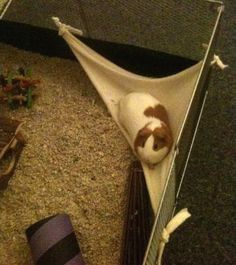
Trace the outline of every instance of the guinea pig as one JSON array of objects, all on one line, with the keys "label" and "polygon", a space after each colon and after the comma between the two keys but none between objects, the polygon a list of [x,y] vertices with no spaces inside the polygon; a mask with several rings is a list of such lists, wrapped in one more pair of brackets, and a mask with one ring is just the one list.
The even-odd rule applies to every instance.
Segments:
[{"label": "guinea pig", "polygon": [[133,92],[123,97],[119,102],[118,118],[122,127],[126,132],[133,146],[132,147],[134,152],[138,158],[152,168],[167,156],[172,146],[173,142],[172,133],[170,128],[168,115],[164,106],[154,97],[147,93],[137,92]]}]

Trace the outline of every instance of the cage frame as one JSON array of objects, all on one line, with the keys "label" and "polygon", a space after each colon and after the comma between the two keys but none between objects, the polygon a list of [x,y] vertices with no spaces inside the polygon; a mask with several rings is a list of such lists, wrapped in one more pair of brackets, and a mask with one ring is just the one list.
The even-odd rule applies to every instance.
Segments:
[{"label": "cage frame", "polygon": [[[189,160],[201,119],[204,108],[208,94],[208,88],[206,82],[209,77],[211,70],[211,61],[213,57],[221,19],[223,14],[224,8],[223,2],[215,0],[206,0],[207,2],[212,3],[215,7],[218,13],[215,23],[206,52],[205,53],[201,70],[198,76],[198,79],[195,85],[194,92],[190,103],[189,104],[188,110],[185,116],[185,120],[181,129],[175,148],[174,156],[172,162],[161,198],[157,213],[154,222],[153,227],[143,262],[143,265],[153,265],[155,264],[148,261],[149,253],[151,250],[152,245],[152,241],[155,235],[155,231],[160,217],[163,205],[164,200],[168,190],[169,185],[171,181],[172,174],[174,170],[176,159],[178,159],[178,155],[180,148],[180,144],[182,139],[183,133],[185,129],[194,99],[197,92],[202,89],[203,95],[201,104],[198,108],[198,115],[195,122],[195,127],[193,130],[193,134],[192,138],[182,171],[180,181],[177,187],[174,198],[173,207],[171,214],[168,219],[174,214],[178,204],[178,199],[185,176]],[[3,11],[4,15],[9,7],[10,7],[12,0],[9,1]],[[162,228],[164,228],[166,224],[162,224]],[[3,17],[3,12],[0,19],[0,21]],[[157,249],[156,254],[157,256]]]},{"label": "cage frame", "polygon": [[[153,251],[156,255],[153,262],[149,260],[151,255],[154,240],[160,240],[160,236],[158,239],[154,239],[158,224],[160,226],[160,218],[163,205],[166,194],[171,181],[172,174],[174,170],[175,163],[178,158],[179,148],[180,142],[190,113],[193,102],[197,92],[202,89],[204,93],[202,103],[198,108],[199,112],[198,116],[196,118],[196,124],[194,129],[192,138],[182,172],[179,185],[177,187],[175,196],[174,201],[173,210],[171,214],[168,219],[171,219],[175,213],[177,208],[179,195],[181,190],[182,185],[185,177],[187,168],[191,153],[196,137],[204,109],[208,94],[208,84],[207,79],[209,80],[211,72],[212,67],[211,62],[214,55],[214,51],[216,46],[218,34],[220,28],[220,24],[224,10],[224,3],[220,1],[210,0],[206,0],[209,2],[216,5],[216,10],[218,13],[215,23],[206,52],[204,57],[203,62],[194,90],[191,101],[189,104],[188,110],[185,116],[185,119],[180,132],[175,148],[175,152],[165,185],[159,205],[155,218],[152,231],[149,240],[142,265],[155,265],[156,263],[158,253],[157,249]],[[162,229],[158,232],[160,232],[164,229],[166,224],[162,224]]]}]

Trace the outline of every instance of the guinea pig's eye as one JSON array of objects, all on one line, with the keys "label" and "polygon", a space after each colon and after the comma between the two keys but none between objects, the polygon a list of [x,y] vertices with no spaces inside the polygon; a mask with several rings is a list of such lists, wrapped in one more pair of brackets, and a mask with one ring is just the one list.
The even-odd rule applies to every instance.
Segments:
[{"label": "guinea pig's eye", "polygon": [[154,150],[156,151],[158,149],[158,145],[159,144],[155,143],[154,142],[153,149]]}]

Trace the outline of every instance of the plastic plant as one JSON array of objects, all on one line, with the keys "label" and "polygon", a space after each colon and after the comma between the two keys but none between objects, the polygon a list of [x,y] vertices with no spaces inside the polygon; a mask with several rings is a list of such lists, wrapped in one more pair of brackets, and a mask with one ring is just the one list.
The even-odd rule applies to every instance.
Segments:
[{"label": "plastic plant", "polygon": [[32,106],[33,98],[36,94],[35,89],[40,82],[41,81],[32,79],[31,70],[20,67],[16,70],[2,69],[0,72],[0,98],[2,101],[6,101],[11,109],[14,109],[22,105],[28,107],[26,108],[31,108]]}]

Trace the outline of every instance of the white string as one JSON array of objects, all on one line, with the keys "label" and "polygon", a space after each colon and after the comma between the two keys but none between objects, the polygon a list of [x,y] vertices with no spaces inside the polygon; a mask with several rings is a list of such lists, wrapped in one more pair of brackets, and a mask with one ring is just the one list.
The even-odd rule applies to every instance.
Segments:
[{"label": "white string", "polygon": [[52,17],[52,19],[55,23],[56,25],[59,29],[59,35],[62,36],[64,35],[66,31],[68,31],[72,33],[76,34],[80,36],[84,35],[83,34],[82,30],[80,30],[70,26],[71,25],[68,25],[61,23],[58,17]]},{"label": "white string", "polygon": [[218,67],[222,70],[223,70],[229,66],[225,64],[224,64],[220,58],[219,56],[214,54],[214,58],[211,62],[211,65],[217,64]]},{"label": "white string", "polygon": [[184,208],[174,216],[163,230],[162,232],[160,246],[159,244],[158,255],[157,265],[161,265],[162,258],[165,246],[165,244],[169,242],[170,234],[174,232],[183,222],[191,216],[191,214],[189,213],[187,208]]},{"label": "white string", "polygon": [[[216,65],[222,70],[223,70],[228,67],[229,67],[229,65],[224,64],[218,55],[214,54],[213,60],[211,61],[211,65],[217,64]],[[204,43],[202,43],[202,47],[205,49],[209,48],[208,47],[208,44]]]}]

